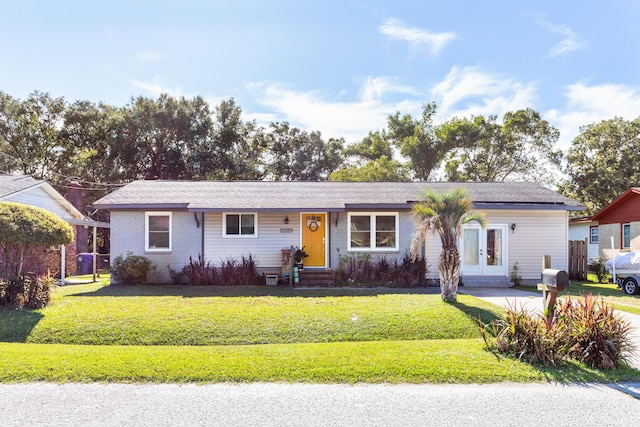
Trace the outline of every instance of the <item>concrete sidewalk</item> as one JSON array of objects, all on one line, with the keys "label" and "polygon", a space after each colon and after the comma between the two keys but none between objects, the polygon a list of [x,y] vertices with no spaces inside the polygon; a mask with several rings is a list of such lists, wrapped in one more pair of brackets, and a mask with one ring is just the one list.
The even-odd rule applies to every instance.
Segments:
[{"label": "concrete sidewalk", "polygon": [[[464,294],[468,294],[494,304],[505,307],[515,307],[519,309],[521,307],[533,312],[541,312],[543,308],[542,295],[536,292],[531,292],[517,289],[509,288],[473,287],[465,287],[459,287],[459,293]],[[631,324],[633,331],[631,335],[633,341],[636,345],[636,353],[628,358],[630,363],[635,369],[640,369],[640,316],[622,311],[617,311],[623,319]]]}]

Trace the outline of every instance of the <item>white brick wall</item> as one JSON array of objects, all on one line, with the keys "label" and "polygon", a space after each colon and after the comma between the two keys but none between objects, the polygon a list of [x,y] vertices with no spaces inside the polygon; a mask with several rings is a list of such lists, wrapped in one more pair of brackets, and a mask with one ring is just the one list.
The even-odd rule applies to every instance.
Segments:
[{"label": "white brick wall", "polygon": [[145,211],[113,210],[111,214],[111,260],[120,255],[126,256],[127,252],[131,251],[134,255],[141,255],[147,257],[156,267],[154,273],[148,278],[155,283],[170,283],[171,279],[169,275],[167,266],[179,271],[188,263],[191,255],[195,260],[202,251],[202,229],[203,225],[202,214],[197,214],[200,222],[200,228],[197,227],[193,213],[181,211],[172,211],[172,251],[165,253],[146,252],[144,247],[145,243]]}]

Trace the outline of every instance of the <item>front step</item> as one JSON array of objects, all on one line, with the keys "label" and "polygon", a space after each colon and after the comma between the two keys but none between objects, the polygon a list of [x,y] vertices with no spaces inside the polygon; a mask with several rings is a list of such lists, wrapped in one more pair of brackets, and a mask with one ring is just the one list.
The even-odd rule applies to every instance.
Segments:
[{"label": "front step", "polygon": [[336,273],[332,270],[314,270],[306,269],[299,271],[299,282],[294,284],[294,286],[305,287],[336,287]]},{"label": "front step", "polygon": [[461,276],[461,286],[480,287],[510,287],[514,286],[509,277],[501,276]]}]

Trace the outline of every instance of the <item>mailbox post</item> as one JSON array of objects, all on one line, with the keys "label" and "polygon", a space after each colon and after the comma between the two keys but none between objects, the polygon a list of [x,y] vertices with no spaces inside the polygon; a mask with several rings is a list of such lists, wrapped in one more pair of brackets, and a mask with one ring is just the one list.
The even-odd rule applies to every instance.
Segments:
[{"label": "mailbox post", "polygon": [[543,291],[543,313],[548,319],[553,314],[558,292],[566,289],[569,285],[569,277],[566,271],[548,268],[542,269],[542,282],[537,285],[538,289]]}]

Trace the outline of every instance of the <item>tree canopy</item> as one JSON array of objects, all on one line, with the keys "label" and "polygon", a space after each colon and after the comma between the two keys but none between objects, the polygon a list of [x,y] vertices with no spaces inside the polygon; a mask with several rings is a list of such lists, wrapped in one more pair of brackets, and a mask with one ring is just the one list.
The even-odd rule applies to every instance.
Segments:
[{"label": "tree canopy", "polygon": [[581,202],[587,207],[587,211],[592,214],[603,208],[615,198],[631,187],[640,185],[640,118],[630,121],[617,117],[582,127],[578,136],[574,139],[566,157],[567,161],[566,172],[568,179],[560,188],[564,194]]},{"label": "tree canopy", "polygon": [[562,171],[567,177],[560,187],[563,193],[580,201],[593,213],[631,186],[640,184],[638,135],[640,119],[629,121],[617,118],[583,126],[568,152],[564,169],[560,170],[563,154],[556,146],[560,133],[534,109],[523,109],[505,113],[501,120],[494,116],[456,117],[436,125],[437,106],[434,102],[423,105],[418,118],[398,111],[388,116],[385,128],[371,131],[362,140],[347,144],[341,137],[324,139],[319,131],[306,131],[283,121],[262,125],[243,119],[243,111],[232,97],[213,106],[201,97],[185,98],[163,94],[156,98],[137,97],[120,107],[86,101],[68,102],[37,90],[22,101],[0,91],[0,171],[25,174],[48,181],[64,194],[64,187],[71,178],[83,183],[88,204],[120,185],[136,179],[309,180],[387,181],[444,180],[461,182],[476,181],[535,181],[549,186],[556,185]]},{"label": "tree canopy", "polygon": [[538,112],[529,109],[505,113],[502,124],[497,123],[497,116],[474,116],[470,119],[464,118],[455,118],[438,127],[437,133],[448,147],[452,147],[445,164],[445,173],[448,181],[466,182],[473,181],[480,182],[525,180],[551,184],[559,172],[562,152],[554,147],[560,135],[559,131],[542,118]]}]

